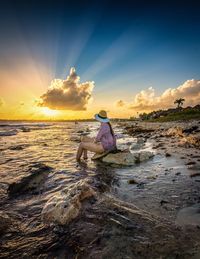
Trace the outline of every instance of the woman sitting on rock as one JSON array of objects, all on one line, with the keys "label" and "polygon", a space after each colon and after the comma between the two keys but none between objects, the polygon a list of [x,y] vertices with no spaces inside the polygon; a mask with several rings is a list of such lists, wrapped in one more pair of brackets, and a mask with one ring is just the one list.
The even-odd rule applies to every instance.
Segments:
[{"label": "woman sitting on rock", "polygon": [[82,154],[85,160],[86,158],[87,160],[87,151],[90,151],[99,154],[117,149],[116,146],[116,139],[109,119],[107,115],[106,111],[102,110],[97,114],[95,115],[95,119],[101,123],[101,125],[98,133],[96,137],[97,138],[93,138],[85,137],[87,136],[82,137],[77,153],[76,158],[77,161],[80,161]]}]

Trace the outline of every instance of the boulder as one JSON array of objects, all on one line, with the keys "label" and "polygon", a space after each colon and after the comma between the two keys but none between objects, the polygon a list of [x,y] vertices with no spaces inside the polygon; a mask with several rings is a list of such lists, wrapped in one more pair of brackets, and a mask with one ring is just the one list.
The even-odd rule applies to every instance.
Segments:
[{"label": "boulder", "polygon": [[169,128],[166,132],[166,136],[173,136],[180,137],[184,135],[183,130],[183,128],[179,127],[172,127],[174,128]]},{"label": "boulder", "polygon": [[142,145],[138,143],[132,143],[130,147],[130,150],[134,150],[139,149],[143,146]]},{"label": "boulder", "polygon": [[48,224],[52,222],[57,223],[63,225],[67,224],[78,216],[81,210],[82,206],[82,202],[86,199],[90,197],[95,196],[95,192],[88,182],[84,180],[82,180],[74,184],[73,184],[68,187],[62,191],[56,196],[54,196],[48,200],[44,207],[42,211],[42,218],[44,222]]},{"label": "boulder", "polygon": [[182,144],[184,145],[188,145],[193,146],[199,148],[200,146],[200,134],[195,134],[197,135],[193,135],[185,136],[182,140]]},{"label": "boulder", "polygon": [[102,159],[102,161],[107,163],[114,164],[129,166],[147,160],[155,155],[152,152],[148,151],[140,151],[142,152],[137,152],[133,153],[129,152],[121,152],[114,154],[111,153],[106,156]]},{"label": "boulder", "polygon": [[131,144],[130,147],[131,150],[139,149],[143,147],[145,143],[145,139],[143,138],[137,138],[137,141]]},{"label": "boulder", "polygon": [[140,152],[139,153],[139,162],[142,162],[147,160],[153,157],[154,156],[153,152],[147,151],[142,151]]},{"label": "boulder", "polygon": [[109,151],[105,151],[105,152],[98,154],[100,153],[96,153],[90,158],[93,160],[97,160],[101,158],[102,158],[110,153]]}]

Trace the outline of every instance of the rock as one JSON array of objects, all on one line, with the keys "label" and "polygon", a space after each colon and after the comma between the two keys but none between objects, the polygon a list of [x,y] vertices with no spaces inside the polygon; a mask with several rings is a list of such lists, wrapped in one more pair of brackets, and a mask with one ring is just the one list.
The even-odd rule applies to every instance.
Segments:
[{"label": "rock", "polygon": [[146,177],[146,179],[153,180],[157,179],[158,176],[156,175],[150,175]]},{"label": "rock", "polygon": [[8,149],[12,150],[23,150],[24,148],[24,147],[19,145],[17,146],[13,146]]},{"label": "rock", "polygon": [[143,127],[133,126],[128,126],[126,127],[125,128],[125,132],[131,135],[137,135],[143,133],[147,134],[148,133],[154,132],[154,129],[148,129]]},{"label": "rock", "polygon": [[178,137],[183,136],[183,128],[179,127],[175,127],[173,128],[169,128],[165,134],[167,136],[174,136]]},{"label": "rock", "polygon": [[187,166],[187,168],[196,172],[200,172],[200,165],[198,164],[195,164]]},{"label": "rock", "polygon": [[73,184],[68,187],[62,191],[56,196],[54,196],[48,200],[44,207],[42,211],[42,218],[44,222],[49,223],[53,223],[51,222],[57,223],[63,225],[67,224],[78,216],[81,210],[83,200],[96,195],[95,191],[93,189],[88,183],[87,181],[83,180],[82,180],[74,184]]},{"label": "rock", "polygon": [[25,127],[21,127],[22,132],[30,132],[30,129]]},{"label": "rock", "polygon": [[140,149],[142,146],[141,144],[137,143],[132,143],[130,146],[130,150]]},{"label": "rock", "polygon": [[19,179],[17,180],[19,181],[10,184],[8,188],[8,192],[10,196],[16,195],[17,194],[21,194],[38,188],[42,182],[43,182],[47,175],[52,169],[52,168],[44,164],[40,163],[36,163],[35,165],[31,167],[27,170],[26,175]]},{"label": "rock", "polygon": [[131,179],[127,181],[129,182],[127,183],[132,184],[138,184],[138,183],[135,179]]},{"label": "rock", "polygon": [[155,146],[152,148],[155,149],[162,148],[164,144],[162,143],[160,143]]},{"label": "rock", "polygon": [[163,206],[163,204],[166,204],[170,202],[163,200],[160,201],[160,206]]},{"label": "rock", "polygon": [[184,133],[190,133],[190,134],[195,131],[198,130],[198,126],[196,125],[193,126],[189,128],[184,129],[183,132]]},{"label": "rock", "polygon": [[80,140],[80,137],[78,136],[72,136],[68,139],[67,140],[75,142],[78,142],[79,144]]},{"label": "rock", "polygon": [[[198,147],[196,148],[200,147],[200,135],[198,131],[197,130],[198,127],[197,126],[193,126],[193,127],[188,129],[184,129],[180,127],[176,127],[168,129],[165,133],[166,136],[170,137],[172,136],[179,137],[181,138],[180,145],[181,146],[189,147],[191,146]],[[193,133],[195,134],[190,134]]]},{"label": "rock", "polygon": [[144,189],[145,185],[145,184],[146,183],[142,182],[138,184],[137,183],[137,188],[142,189]]},{"label": "rock", "polygon": [[166,157],[170,157],[172,155],[168,153],[165,154]]},{"label": "rock", "polygon": [[196,205],[189,207],[184,208],[179,211],[177,215],[176,222],[176,224],[184,226],[185,225],[187,225],[200,226],[200,204],[196,204]]},{"label": "rock", "polygon": [[143,138],[137,138],[137,143],[140,144],[144,144],[145,143],[145,139]]},{"label": "rock", "polygon": [[185,164],[188,165],[193,165],[197,163],[195,161],[191,161]]},{"label": "rock", "polygon": [[133,153],[129,152],[122,152],[114,154],[111,153],[106,156],[102,159],[102,161],[107,163],[114,164],[123,165],[128,166],[133,165],[137,163],[142,162],[149,159],[150,158],[154,156],[154,155],[152,152],[148,151],[140,151],[142,152],[137,152]]},{"label": "rock", "polygon": [[138,140],[134,143],[131,143],[130,148],[132,150],[139,149],[143,147],[145,143],[145,139],[141,137],[136,139]]},{"label": "rock", "polygon": [[200,176],[200,172],[194,172],[190,174],[190,177],[193,177]]},{"label": "rock", "polygon": [[147,151],[141,151],[139,154],[139,162],[142,162],[151,158],[154,156],[153,152]]},{"label": "rock", "polygon": [[200,146],[200,134],[196,134],[194,135],[184,136],[184,137],[181,141],[182,144],[185,145],[189,144],[189,145],[199,148]]},{"label": "rock", "polygon": [[103,152],[105,153],[102,153],[98,154],[100,153],[96,153],[90,158],[93,160],[97,160],[104,157],[105,156],[111,152],[108,151]]}]

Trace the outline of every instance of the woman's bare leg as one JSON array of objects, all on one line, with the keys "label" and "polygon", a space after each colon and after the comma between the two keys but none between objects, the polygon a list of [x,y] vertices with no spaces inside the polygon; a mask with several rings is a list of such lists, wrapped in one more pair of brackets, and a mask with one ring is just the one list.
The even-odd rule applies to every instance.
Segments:
[{"label": "woman's bare leg", "polygon": [[87,150],[95,153],[103,153],[104,151],[103,147],[101,143],[95,143],[87,142],[84,142],[80,143],[77,153],[76,158],[77,161],[80,161],[80,159],[85,149],[87,152]]},{"label": "woman's bare leg", "polygon": [[82,146],[82,143],[81,143],[78,148],[76,156],[76,160],[79,161],[80,161],[80,159],[83,153],[83,149],[84,150]]},{"label": "woman's bare leg", "polygon": [[83,151],[83,156],[85,160],[88,158],[87,154],[87,150],[85,148]]},{"label": "woman's bare leg", "polygon": [[81,138],[81,142],[94,142],[95,138],[90,137],[86,136],[82,136]]},{"label": "woman's bare leg", "polygon": [[[86,136],[82,136],[81,138],[81,142],[89,142],[93,143],[95,139],[95,138],[90,137]],[[83,155],[84,159],[87,159],[88,158],[87,154],[87,150],[85,148],[83,151]]]}]

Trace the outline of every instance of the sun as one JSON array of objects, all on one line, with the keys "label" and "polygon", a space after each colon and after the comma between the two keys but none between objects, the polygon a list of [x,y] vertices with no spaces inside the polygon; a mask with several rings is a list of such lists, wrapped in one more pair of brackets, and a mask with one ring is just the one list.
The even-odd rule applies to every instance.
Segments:
[{"label": "sun", "polygon": [[56,110],[52,110],[46,107],[40,108],[43,110],[41,111],[42,113],[43,114],[46,116],[51,117],[49,116],[54,116],[58,115],[59,112]]}]

